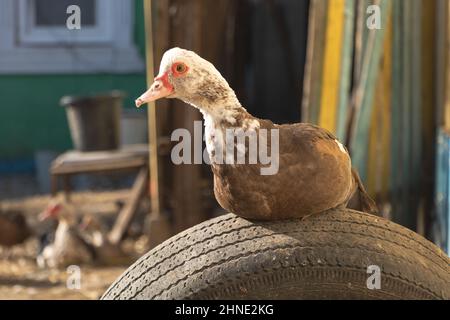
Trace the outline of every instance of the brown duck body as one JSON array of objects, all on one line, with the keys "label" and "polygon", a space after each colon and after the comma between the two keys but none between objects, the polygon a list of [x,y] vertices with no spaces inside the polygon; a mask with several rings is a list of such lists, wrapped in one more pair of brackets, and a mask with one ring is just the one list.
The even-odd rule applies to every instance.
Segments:
[{"label": "brown duck body", "polygon": [[[152,86],[135,101],[137,106],[165,97],[179,99],[199,109],[203,114],[205,121],[205,138],[214,176],[214,189],[216,198],[223,208],[246,218],[269,220],[299,218],[340,206],[346,206],[353,194],[358,194],[362,210],[368,212],[376,211],[376,206],[367,194],[356,172],[352,169],[350,157],[346,149],[331,133],[317,126],[303,123],[284,125],[277,125],[267,120],[261,120],[253,117],[242,107],[234,92],[218,70],[210,63],[191,51],[173,47],[163,55],[158,76]],[[230,148],[227,129],[246,131],[254,131],[258,136],[265,129],[268,137],[272,136],[269,130],[277,130],[279,140],[277,153],[271,140],[268,144],[266,139],[258,139],[258,150],[267,148],[269,157],[273,159],[271,153],[278,154],[278,171],[267,175],[262,174],[263,161],[248,161],[243,164],[233,164],[233,161],[216,161],[216,158],[229,160],[227,152]],[[244,147],[241,143],[232,149],[242,157]],[[254,155],[254,149],[250,152],[250,145],[247,141],[248,147],[244,148],[247,160],[249,152]]]},{"label": "brown duck body", "polygon": [[25,218],[20,212],[16,211],[9,211],[1,212],[0,210],[0,245],[9,247],[15,245],[20,244],[26,240],[30,236],[31,232],[29,228]]},{"label": "brown duck body", "polygon": [[[212,163],[212,168],[214,175],[214,189],[216,198],[221,206],[246,218],[267,220],[295,218],[302,217],[340,206],[345,206],[357,188],[357,184],[352,173],[351,161],[347,151],[331,133],[319,127],[305,123],[282,125],[277,125],[267,120],[258,120],[260,128],[254,129],[258,132],[262,129],[270,130],[275,128],[279,133],[279,165],[278,172],[273,175],[261,175],[261,163],[238,165]],[[269,151],[271,144],[267,143]],[[222,125],[223,130],[228,126]]]}]

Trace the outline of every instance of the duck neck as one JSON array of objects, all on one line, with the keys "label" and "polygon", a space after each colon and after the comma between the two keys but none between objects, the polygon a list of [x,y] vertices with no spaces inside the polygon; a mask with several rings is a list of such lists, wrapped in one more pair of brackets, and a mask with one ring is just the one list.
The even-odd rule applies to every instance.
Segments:
[{"label": "duck neck", "polygon": [[238,100],[233,103],[227,103],[218,105],[203,107],[199,107],[199,109],[203,115],[205,121],[210,122],[216,127],[229,128],[237,128],[243,126],[243,120],[246,119],[251,118],[251,115],[242,107]]},{"label": "duck neck", "polygon": [[209,91],[200,93],[196,100],[190,103],[195,107],[199,109],[203,115],[205,122],[205,137],[207,149],[209,155],[213,166],[215,165],[215,156],[224,152],[225,139],[226,133],[228,129],[234,130],[238,129],[249,130],[255,130],[260,127],[259,121],[247,112],[242,106],[232,89],[225,83],[220,90]]},{"label": "duck neck", "polygon": [[244,125],[244,120],[254,118],[242,106],[235,93],[224,78],[217,76],[215,77],[202,78],[197,86],[196,95],[184,101],[188,103],[200,110],[204,117],[205,121],[212,122],[215,126],[228,127],[240,127]]}]

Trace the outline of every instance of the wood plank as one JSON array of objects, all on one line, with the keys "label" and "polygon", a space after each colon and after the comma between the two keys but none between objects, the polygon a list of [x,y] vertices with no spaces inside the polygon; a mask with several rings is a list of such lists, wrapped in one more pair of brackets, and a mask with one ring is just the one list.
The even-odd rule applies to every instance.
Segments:
[{"label": "wood plank", "polygon": [[424,201],[424,210],[425,214],[423,222],[424,234],[427,238],[431,233],[431,225],[432,217],[431,213],[434,209],[433,198],[435,163],[435,149],[436,143],[435,124],[436,104],[438,104],[436,75],[437,45],[438,34],[437,25],[437,1],[422,0],[422,37],[421,41],[423,49],[421,57],[422,73],[421,95],[422,113],[422,137],[423,144],[422,159],[423,163],[422,168],[423,172],[421,184]]},{"label": "wood plank", "polygon": [[369,153],[368,162],[368,177],[367,188],[370,195],[381,203],[388,203],[388,187],[390,172],[389,174],[390,164],[390,115],[391,111],[392,61],[392,14],[388,19],[385,41],[384,42],[383,57],[380,66],[380,74],[378,78],[376,92],[372,108],[373,112],[370,133]]},{"label": "wood plank", "polygon": [[148,168],[144,167],[139,172],[132,188],[130,196],[125,205],[120,212],[112,229],[108,236],[110,242],[115,245],[119,243],[122,239],[130,225],[135,214],[138,209],[141,200],[145,192],[146,188],[149,178],[148,174],[149,174]]},{"label": "wood plank", "polygon": [[447,184],[446,191],[447,189],[446,202],[447,200],[446,207],[447,211],[446,212],[446,222],[447,222],[445,231],[446,237],[444,240],[445,242],[444,246],[444,250],[446,249],[447,254],[450,255],[450,136],[446,130],[447,140],[446,146],[447,158],[447,168],[446,166],[447,174]]},{"label": "wood plank", "polygon": [[[160,175],[159,166],[158,143],[158,133],[157,128],[158,124],[155,103],[152,102],[148,104],[149,152],[150,184],[150,194],[152,210],[152,214],[159,215],[161,212]],[[152,0],[144,0],[145,29],[146,33],[146,60],[147,82],[147,86],[150,87],[153,82],[155,73],[154,68],[153,34],[152,21]]]},{"label": "wood plank", "polygon": [[324,67],[322,75],[322,79],[323,83],[322,87],[319,125],[324,128],[334,133],[336,130],[337,120],[336,122],[339,91],[339,87],[342,56],[342,44],[344,25],[344,14],[345,2],[341,0],[329,0],[329,4],[327,16],[326,41],[324,59]]},{"label": "wood plank", "polygon": [[401,136],[402,142],[401,165],[398,169],[402,171],[401,190],[401,208],[397,222],[414,230],[414,223],[411,216],[412,212],[410,209],[410,201],[409,189],[411,185],[411,165],[412,161],[411,156],[411,121],[412,89],[411,85],[412,69],[412,32],[411,28],[412,18],[412,1],[402,1],[402,44],[403,48],[402,53],[402,87]]},{"label": "wood plank", "polygon": [[449,224],[450,217],[449,219],[450,203],[449,201],[450,195],[450,136],[445,131],[441,127],[438,132],[437,143],[436,174],[435,172],[436,179],[435,182],[435,210],[436,214],[433,227],[433,241],[444,250],[450,253],[449,234],[450,227]]},{"label": "wood plank", "polygon": [[446,94],[443,114],[444,120],[443,126],[446,131],[450,133],[450,5],[447,1],[446,16],[446,28],[447,32],[445,41],[446,45],[445,49],[446,55],[445,60],[446,58],[446,67],[445,71],[446,77]]},{"label": "wood plank", "polygon": [[383,88],[380,94],[383,98],[381,114],[381,150],[382,156],[377,166],[378,170],[381,174],[381,183],[379,191],[379,197],[382,203],[387,203],[389,200],[389,191],[391,172],[391,155],[390,151],[391,139],[392,130],[391,132],[392,100],[392,71],[393,49],[393,17],[392,12],[388,21],[387,31],[384,50],[385,54],[384,59],[383,57],[382,83]]},{"label": "wood plank", "polygon": [[327,16],[328,0],[311,0],[310,3],[308,39],[307,44],[307,53],[304,80],[304,86],[302,104],[302,122],[318,123],[320,108],[320,102],[323,66],[323,58],[325,43],[325,28],[327,21]]},{"label": "wood plank", "polygon": [[317,30],[317,0],[311,0],[309,6],[308,31],[305,67],[304,71],[303,88],[302,103],[301,108],[302,122],[309,122],[311,117],[310,111],[310,104],[313,84],[312,80],[313,74],[313,64],[315,60],[314,55],[315,50],[316,46],[316,42],[317,34],[321,30]]},{"label": "wood plank", "polygon": [[377,82],[376,86],[377,86],[372,108],[372,113],[369,134],[368,148],[367,167],[367,176],[366,189],[370,196],[375,199],[374,195],[376,195],[378,190],[378,184],[380,175],[377,167],[378,161],[378,157],[380,156],[379,149],[380,143],[379,138],[379,134],[381,130],[380,115],[381,100],[379,94],[382,87],[381,82],[382,76],[380,76]]},{"label": "wood plank", "polygon": [[365,182],[367,175],[367,152],[369,137],[370,122],[374,93],[379,72],[379,66],[383,47],[385,31],[387,23],[387,18],[390,14],[391,2],[387,0],[381,0],[374,2],[380,6],[381,16],[385,17],[382,21],[382,26],[381,30],[369,30],[367,47],[364,57],[360,81],[356,89],[354,101],[355,111],[354,125],[352,129],[351,142],[350,146],[354,165],[358,170],[361,177]]},{"label": "wood plank", "polygon": [[436,111],[435,113],[436,121],[435,125],[439,127],[444,125],[444,107],[446,102],[447,76],[446,72],[448,63],[448,32],[447,28],[448,22],[448,15],[447,13],[449,6],[448,0],[436,0],[436,39],[436,70],[435,68],[436,76]]},{"label": "wood plank", "polygon": [[[153,49],[154,55],[153,60],[154,64],[154,73],[156,73],[163,55],[170,47],[170,0],[160,0],[156,1],[152,1],[152,8],[153,12],[152,27],[154,31],[153,42]],[[171,168],[170,153],[168,149],[163,150],[160,143],[158,146],[158,175],[157,179],[158,183],[158,187],[159,210],[156,206],[152,210],[156,210],[166,217],[170,212],[171,186]],[[158,141],[163,140],[169,140],[173,129],[171,125],[171,117],[173,110],[170,99],[159,99],[155,105],[155,116],[157,125],[155,129],[158,137]],[[151,186],[156,184],[156,178],[150,182]],[[151,221],[158,221],[156,217]],[[155,239],[160,239],[162,237],[155,237]]]},{"label": "wood plank", "polygon": [[366,4],[366,0],[357,0],[356,11],[356,17],[355,40],[354,66],[353,83],[355,85],[359,84],[361,74],[362,62],[364,54],[363,51],[364,35],[364,31],[366,28],[366,10],[367,6]]},{"label": "wood plank", "polygon": [[125,159],[126,161],[117,162],[101,163],[74,164],[72,164],[61,166],[56,166],[51,168],[51,175],[58,175],[77,174],[84,173],[101,172],[121,170],[127,170],[147,165],[148,162],[146,158],[142,157],[138,158],[133,158]]},{"label": "wood plank", "polygon": [[344,140],[347,146],[351,146],[352,135],[352,131],[355,124],[355,119],[357,106],[356,105],[357,101],[356,100],[357,96],[356,94],[358,86],[360,85],[363,60],[364,56],[367,39],[366,15],[366,11],[368,3],[368,0],[357,0],[356,7],[356,17],[354,54],[353,73],[353,81],[349,113],[347,118],[345,138]]},{"label": "wood plank", "polygon": [[110,171],[140,167],[147,164],[148,160],[148,145],[142,145],[113,151],[85,152],[73,151],[69,151],[59,156],[53,161],[49,172],[53,175],[74,174],[81,173],[105,171]]},{"label": "wood plank", "polygon": [[[423,130],[422,123],[422,98],[421,94],[422,78],[421,59],[423,50],[422,35],[422,5],[421,0],[411,0],[411,18],[409,28],[411,31],[411,78],[411,97],[410,128],[409,132],[411,148],[410,154],[411,164],[409,187],[409,197],[408,201],[409,205],[409,211],[411,216],[410,220],[414,229],[412,230],[417,230],[419,215],[419,207],[422,203],[421,192],[422,154],[422,134]],[[423,225],[423,221],[420,221],[420,225]]]},{"label": "wood plank", "polygon": [[341,67],[340,76],[339,99],[338,97],[336,135],[340,141],[345,141],[346,137],[347,124],[350,108],[350,90],[352,75],[352,64],[354,41],[354,31],[355,9],[355,0],[345,0],[344,17],[344,22]]},{"label": "wood plank", "polygon": [[357,85],[360,81],[361,74],[362,72],[363,62],[367,46],[367,42],[369,31],[367,27],[367,10],[368,6],[374,4],[374,0],[357,0],[357,6],[356,10],[357,12],[355,38],[355,54],[354,61],[355,59],[354,68],[354,76],[353,74],[354,85]]},{"label": "wood plank", "polygon": [[393,220],[397,221],[400,214],[401,204],[400,198],[401,180],[402,173],[399,169],[401,166],[401,130],[401,115],[402,93],[402,45],[401,41],[402,33],[401,23],[402,13],[402,0],[393,0],[393,49],[392,53],[393,57],[392,66],[392,107],[391,130],[392,134],[391,139],[391,178],[390,189]]}]

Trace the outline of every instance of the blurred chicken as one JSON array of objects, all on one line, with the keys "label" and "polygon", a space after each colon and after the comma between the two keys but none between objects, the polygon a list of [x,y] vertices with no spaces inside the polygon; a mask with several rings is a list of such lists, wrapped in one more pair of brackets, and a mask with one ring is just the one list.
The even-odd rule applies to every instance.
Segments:
[{"label": "blurred chicken", "polygon": [[52,200],[40,216],[40,220],[43,221],[50,219],[56,219],[58,223],[54,236],[53,242],[49,241],[48,235],[44,235],[41,240],[49,243],[43,247],[37,258],[37,264],[41,267],[59,268],[74,264],[76,265],[83,264],[93,263],[95,259],[95,250],[83,237],[80,232],[78,221],[79,216],[73,206],[61,200]]},{"label": "blurred chicken", "polygon": [[9,247],[23,243],[31,234],[31,231],[29,227],[25,218],[21,212],[16,210],[12,210],[0,209],[0,246],[4,246]]},{"label": "blurred chicken", "polygon": [[110,266],[117,265],[125,265],[131,263],[131,257],[126,254],[119,245],[115,245],[110,242],[106,236],[108,231],[106,227],[98,218],[91,216],[85,216],[81,224],[83,226],[81,227],[87,240],[92,246],[95,252],[95,264]]}]

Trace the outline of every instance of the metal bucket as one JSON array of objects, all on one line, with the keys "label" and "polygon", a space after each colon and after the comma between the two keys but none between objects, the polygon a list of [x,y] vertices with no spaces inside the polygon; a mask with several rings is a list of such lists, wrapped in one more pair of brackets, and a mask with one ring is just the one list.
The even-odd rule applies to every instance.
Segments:
[{"label": "metal bucket", "polygon": [[122,111],[121,120],[121,145],[142,144],[148,144],[148,129],[147,114],[145,110],[135,109],[126,109]]},{"label": "metal bucket", "polygon": [[120,144],[120,117],[125,94],[120,91],[113,91],[109,93],[83,97],[70,96],[66,96],[61,99],[60,104],[65,107],[74,148],[79,151],[89,151],[112,150],[117,149]]}]

